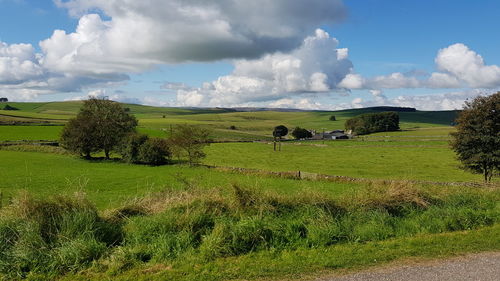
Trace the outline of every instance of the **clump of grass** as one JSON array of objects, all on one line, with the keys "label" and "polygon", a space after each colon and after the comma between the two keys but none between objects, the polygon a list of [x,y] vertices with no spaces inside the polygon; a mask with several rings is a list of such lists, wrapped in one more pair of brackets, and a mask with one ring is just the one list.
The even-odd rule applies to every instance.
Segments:
[{"label": "clump of grass", "polygon": [[61,273],[71,271],[77,271],[84,268],[105,254],[109,248],[118,245],[122,239],[121,228],[117,225],[102,219],[93,205],[81,196],[69,197],[56,196],[49,199],[36,199],[26,194],[22,194],[13,200],[12,204],[4,208],[0,214],[0,272],[12,277],[23,278],[30,274],[41,273]]},{"label": "clump of grass", "polygon": [[428,208],[436,199],[431,197],[425,192],[417,187],[414,183],[402,181],[391,181],[387,182],[374,182],[370,183],[363,189],[359,190],[346,199],[350,208],[359,208],[367,210],[384,210],[393,215],[402,215],[409,212],[413,209],[418,209],[422,210]]}]

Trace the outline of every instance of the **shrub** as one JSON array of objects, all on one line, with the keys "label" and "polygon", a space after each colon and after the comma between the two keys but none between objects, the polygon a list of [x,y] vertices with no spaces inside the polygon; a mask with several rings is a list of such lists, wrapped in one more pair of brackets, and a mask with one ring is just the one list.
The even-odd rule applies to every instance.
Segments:
[{"label": "shrub", "polygon": [[167,141],[163,139],[157,138],[150,138],[146,135],[136,134],[131,134],[123,141],[119,149],[123,160],[129,163],[145,164],[152,165],[159,165],[167,163],[170,156],[170,152]]},{"label": "shrub", "polygon": [[380,113],[363,114],[347,120],[345,123],[346,130],[352,130],[353,133],[359,135],[368,134],[378,132],[391,131],[395,131],[399,130],[399,117],[398,113],[394,112],[384,112]]},{"label": "shrub", "polygon": [[167,163],[169,156],[170,158],[170,153],[168,145],[166,140],[158,138],[148,138],[139,148],[138,155],[138,159],[141,163],[145,164],[154,165],[159,165]]},{"label": "shrub", "polygon": [[332,121],[336,121],[336,116],[333,115],[329,117],[329,120]]},{"label": "shrub", "polygon": [[209,137],[211,132],[207,129],[199,126],[185,125],[178,125],[173,128],[171,137],[169,139],[169,144],[172,149],[172,153],[179,158],[183,157],[187,158],[188,163],[191,165],[198,163],[198,162],[207,155],[203,151],[204,147],[210,144],[211,139]]},{"label": "shrub", "polygon": [[18,110],[20,109],[11,106],[7,104],[7,106],[6,104],[3,108],[3,110],[9,110],[13,111],[14,110]]},{"label": "shrub", "polygon": [[301,139],[310,138],[312,137],[312,133],[306,129],[298,127],[296,127],[292,132],[292,136],[297,139]]}]

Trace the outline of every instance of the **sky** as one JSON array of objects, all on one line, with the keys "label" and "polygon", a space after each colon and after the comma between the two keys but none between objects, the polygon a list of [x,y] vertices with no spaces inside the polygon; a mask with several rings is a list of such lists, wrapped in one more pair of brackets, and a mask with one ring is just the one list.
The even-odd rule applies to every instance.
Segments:
[{"label": "sky", "polygon": [[497,19],[500,12],[500,0],[268,0],[39,0],[0,0],[0,95],[14,101],[47,101],[80,100],[90,97],[105,97],[122,102],[162,106],[199,107],[264,107],[333,110],[374,106],[395,106],[414,107],[420,110],[449,110],[462,108],[465,101],[480,95],[487,95],[500,91],[500,23]]}]

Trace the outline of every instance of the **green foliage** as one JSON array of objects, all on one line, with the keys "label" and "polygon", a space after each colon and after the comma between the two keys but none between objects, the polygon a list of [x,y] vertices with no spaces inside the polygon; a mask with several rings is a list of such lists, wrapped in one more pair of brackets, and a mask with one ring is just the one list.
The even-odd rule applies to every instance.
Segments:
[{"label": "green foliage", "polygon": [[126,162],[131,163],[139,163],[139,148],[148,138],[148,136],[143,134],[135,134],[133,133],[124,138],[124,139],[120,145],[120,146],[119,150],[123,160]]},{"label": "green foliage", "polygon": [[18,108],[11,106],[7,104],[7,106],[6,104],[3,108],[3,110],[12,111],[19,110]]},{"label": "green foliage", "polygon": [[78,118],[70,119],[64,128],[61,134],[60,141],[60,145],[64,148],[72,152],[77,153],[83,155],[87,158],[91,158],[91,153],[97,152],[101,150],[101,147],[95,131],[95,124],[90,120],[82,115]]},{"label": "green foliage", "polygon": [[280,138],[280,139],[288,134],[288,129],[287,127],[283,125],[278,125],[280,126],[276,126],[273,131],[273,136],[276,138]]},{"label": "green foliage", "polygon": [[170,156],[170,153],[167,141],[163,139],[159,138],[149,138],[138,148],[138,159],[141,163],[153,165],[159,165],[167,163]]},{"label": "green foliage", "polygon": [[177,125],[173,127],[172,134],[169,139],[169,144],[172,150],[173,155],[177,156],[179,158],[187,158],[188,163],[192,165],[199,162],[203,158],[206,156],[203,150],[205,146],[209,145],[211,140],[209,136],[210,136],[210,130],[200,126],[190,125],[184,124],[182,125]]},{"label": "green foliage", "polygon": [[336,121],[336,116],[335,115],[331,115],[329,118],[330,121]]},{"label": "green foliage", "polygon": [[457,132],[450,134],[454,138],[451,142],[451,147],[457,154],[458,158],[462,163],[464,169],[477,173],[483,174],[485,181],[491,181],[492,176],[500,171],[500,92],[486,97],[479,96],[471,102],[466,102],[465,108],[460,114],[456,121],[458,123],[457,127]]},{"label": "green foliage", "polygon": [[125,138],[121,144],[119,149],[122,156],[123,160],[129,163],[133,163],[155,165],[159,165],[167,163],[170,156],[170,151],[166,140],[159,138],[151,138],[146,135],[138,134],[131,134]]},{"label": "green foliage", "polygon": [[292,136],[297,139],[301,139],[310,138],[312,137],[312,133],[308,130],[303,128],[297,127],[292,131]]},{"label": "green foliage", "polygon": [[62,146],[71,151],[82,154],[89,158],[91,153],[103,150],[107,158],[109,158],[109,154],[122,140],[127,134],[133,132],[137,125],[137,121],[135,117],[130,115],[122,108],[120,104],[109,100],[91,98],[85,101],[76,118],[70,119],[63,130],[60,141]]},{"label": "green foliage", "polygon": [[394,112],[383,112],[381,113],[373,113],[360,115],[356,117],[349,119],[345,122],[345,130],[352,130],[353,134],[361,135],[368,134],[377,132],[392,131],[396,131],[400,129],[399,124],[399,117],[398,113]]}]

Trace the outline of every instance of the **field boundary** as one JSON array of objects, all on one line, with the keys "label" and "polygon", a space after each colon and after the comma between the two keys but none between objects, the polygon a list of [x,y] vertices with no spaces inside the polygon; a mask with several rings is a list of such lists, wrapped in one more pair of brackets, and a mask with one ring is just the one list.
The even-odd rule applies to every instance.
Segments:
[{"label": "field boundary", "polygon": [[59,146],[59,143],[54,141],[44,140],[35,140],[31,141],[25,140],[21,140],[19,141],[1,141],[0,143],[0,147],[5,146],[27,145],[31,145],[50,146]]},{"label": "field boundary", "polygon": [[375,183],[388,184],[396,182],[401,182],[417,184],[423,184],[447,186],[456,186],[479,187],[493,187],[498,186],[494,183],[464,182],[438,182],[430,181],[408,180],[400,180],[394,179],[390,180],[384,179],[374,179],[350,177],[349,176],[331,175],[298,171],[272,171],[259,169],[235,167],[210,165],[202,165],[201,166],[219,171],[230,172],[234,172],[243,174],[262,175],[289,179],[300,180],[319,181],[340,182],[347,183],[345,182],[366,183]]}]

